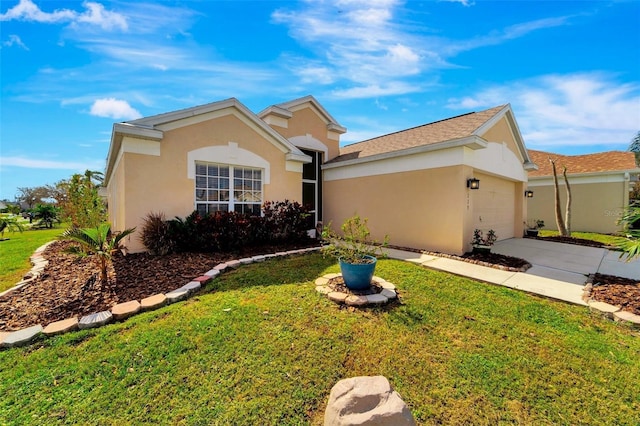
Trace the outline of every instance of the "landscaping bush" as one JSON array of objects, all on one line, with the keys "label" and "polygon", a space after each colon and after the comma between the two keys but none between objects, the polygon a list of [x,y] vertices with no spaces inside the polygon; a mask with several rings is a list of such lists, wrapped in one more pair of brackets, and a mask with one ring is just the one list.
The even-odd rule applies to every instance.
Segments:
[{"label": "landscaping bush", "polygon": [[166,222],[163,215],[151,213],[147,216],[142,232],[141,241],[151,251],[158,254],[166,254],[172,252],[229,252],[240,251],[249,245],[256,246],[293,243],[301,243],[308,240],[307,230],[313,228],[309,209],[296,202],[285,201],[267,202],[263,205],[263,216],[254,216],[233,212],[219,212],[203,215],[195,211],[184,219],[177,217]]},{"label": "landscaping bush", "polygon": [[173,251],[175,243],[171,237],[170,227],[163,213],[154,213],[152,212],[147,215],[144,221],[140,239],[145,246],[154,254],[161,255],[165,255]]}]

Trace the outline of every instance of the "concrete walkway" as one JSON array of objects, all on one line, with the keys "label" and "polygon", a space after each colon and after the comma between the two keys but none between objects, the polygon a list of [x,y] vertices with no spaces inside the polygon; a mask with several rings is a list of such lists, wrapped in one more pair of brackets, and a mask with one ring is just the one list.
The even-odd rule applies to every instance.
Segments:
[{"label": "concrete walkway", "polygon": [[481,281],[508,287],[579,305],[587,306],[582,298],[585,283],[589,274],[600,273],[638,279],[640,275],[640,259],[629,263],[619,260],[619,253],[600,248],[593,248],[531,239],[515,238],[496,243],[492,251],[496,253],[522,258],[530,262],[533,266],[527,272],[510,272],[452,259],[393,249],[384,250],[390,258],[403,260],[418,264],[429,268],[467,277]]}]

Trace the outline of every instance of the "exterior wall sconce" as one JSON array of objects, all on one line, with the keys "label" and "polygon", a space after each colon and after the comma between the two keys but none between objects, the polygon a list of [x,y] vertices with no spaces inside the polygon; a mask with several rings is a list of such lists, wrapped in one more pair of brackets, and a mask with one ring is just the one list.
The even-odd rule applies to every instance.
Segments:
[{"label": "exterior wall sconce", "polygon": [[533,192],[532,190],[526,190],[524,193],[525,197],[528,198],[532,198],[534,193]]},{"label": "exterior wall sconce", "polygon": [[479,179],[473,178],[469,178],[471,179],[467,179],[467,188],[474,190],[480,189],[479,188]]}]

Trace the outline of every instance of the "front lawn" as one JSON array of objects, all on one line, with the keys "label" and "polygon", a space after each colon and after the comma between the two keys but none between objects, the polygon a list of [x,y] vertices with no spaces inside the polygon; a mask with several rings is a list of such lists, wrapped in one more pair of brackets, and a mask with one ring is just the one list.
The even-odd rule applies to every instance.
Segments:
[{"label": "front lawn", "polygon": [[51,229],[29,230],[22,232],[5,232],[4,238],[8,238],[8,240],[0,241],[0,292],[15,286],[32,267],[29,258],[37,248],[48,242],[56,239],[65,229],[59,225],[60,227]]},{"label": "front lawn", "polygon": [[323,274],[339,271],[333,261],[316,254],[249,265],[221,276],[195,298],[131,318],[125,322],[39,341],[28,347],[0,351],[0,424],[217,424],[264,425],[321,424],[330,389],[339,379],[361,375],[385,375],[405,400],[420,424],[571,424],[628,425],[640,423],[640,362],[640,339],[628,329],[590,314],[586,308],[573,306],[392,260],[380,260],[376,274],[398,285],[403,303],[383,309],[343,310],[316,292],[312,281]]},{"label": "front lawn", "polygon": [[[621,236],[605,234],[585,232],[572,232],[570,237],[589,240],[599,242],[612,247],[617,247],[621,244],[627,242],[627,239]],[[559,232],[554,230],[539,230],[539,237],[559,236]]]}]

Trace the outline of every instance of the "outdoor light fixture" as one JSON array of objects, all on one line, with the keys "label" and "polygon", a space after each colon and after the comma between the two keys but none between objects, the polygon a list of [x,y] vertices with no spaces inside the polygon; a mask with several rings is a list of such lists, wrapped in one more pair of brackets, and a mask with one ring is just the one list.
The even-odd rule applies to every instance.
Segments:
[{"label": "outdoor light fixture", "polygon": [[533,196],[533,191],[529,190],[526,190],[524,193],[525,197],[528,198],[532,198]]},{"label": "outdoor light fixture", "polygon": [[474,190],[479,189],[479,179],[473,178],[469,178],[471,179],[467,179],[467,188]]}]

